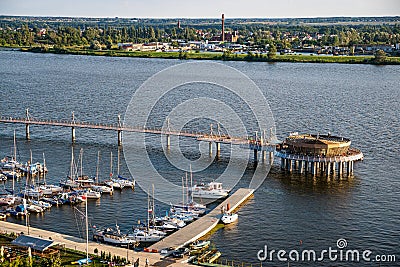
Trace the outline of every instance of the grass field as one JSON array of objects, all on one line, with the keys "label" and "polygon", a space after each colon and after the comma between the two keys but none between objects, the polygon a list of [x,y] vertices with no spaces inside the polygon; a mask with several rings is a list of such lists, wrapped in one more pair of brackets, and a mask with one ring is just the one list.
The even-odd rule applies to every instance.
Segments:
[{"label": "grass field", "polygon": [[81,47],[69,47],[61,49],[56,49],[50,48],[45,50],[38,48],[23,48],[20,50],[27,52],[43,52],[63,54],[88,55],[101,56],[131,57],[150,58],[178,59],[187,60],[185,59],[198,60],[215,60],[238,61],[261,62],[284,62],[319,63],[330,63],[353,64],[378,64],[383,65],[400,64],[400,57],[388,57],[383,61],[379,62],[375,61],[374,56],[335,56],[317,55],[287,54],[282,55],[278,54],[273,58],[268,58],[267,55],[254,54],[250,55],[244,54],[232,54],[225,56],[220,52],[168,52],[157,52],[151,51],[147,52],[139,51],[103,50],[88,50]]}]

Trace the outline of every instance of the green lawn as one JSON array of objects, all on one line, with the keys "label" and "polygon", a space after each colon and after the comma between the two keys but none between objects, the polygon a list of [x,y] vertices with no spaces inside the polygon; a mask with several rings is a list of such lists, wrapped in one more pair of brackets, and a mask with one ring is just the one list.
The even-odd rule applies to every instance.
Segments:
[{"label": "green lawn", "polygon": [[198,53],[193,51],[189,52],[161,52],[147,51],[149,52],[139,51],[103,50],[88,50],[81,47],[69,47],[61,49],[56,49],[50,48],[43,50],[39,47],[32,48],[22,48],[21,51],[32,52],[39,52],[60,53],[82,55],[112,56],[123,57],[159,58],[172,59],[182,59],[205,60],[220,60],[239,61],[262,62],[290,62],[313,63],[332,63],[355,64],[380,64],[384,65],[395,64],[400,64],[400,57],[386,57],[385,61],[381,62],[377,62],[374,60],[374,56],[337,56],[315,55],[285,54],[283,55],[277,54],[274,58],[270,59],[265,55],[253,54],[250,56],[246,54],[231,54],[224,58],[222,52],[202,52]]}]

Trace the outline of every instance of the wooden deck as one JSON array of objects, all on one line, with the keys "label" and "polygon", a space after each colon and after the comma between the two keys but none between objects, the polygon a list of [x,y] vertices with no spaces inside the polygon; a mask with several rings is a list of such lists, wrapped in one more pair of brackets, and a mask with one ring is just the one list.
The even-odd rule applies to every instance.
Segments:
[{"label": "wooden deck", "polygon": [[222,207],[226,207],[229,202],[230,208],[227,212],[231,212],[236,209],[253,194],[254,190],[246,188],[240,188],[224,201],[209,213],[188,225],[151,246],[150,249],[159,251],[164,248],[168,248],[170,247],[177,248],[182,247],[189,244],[205,235],[215,227],[218,223],[220,219],[221,215],[221,211]]}]

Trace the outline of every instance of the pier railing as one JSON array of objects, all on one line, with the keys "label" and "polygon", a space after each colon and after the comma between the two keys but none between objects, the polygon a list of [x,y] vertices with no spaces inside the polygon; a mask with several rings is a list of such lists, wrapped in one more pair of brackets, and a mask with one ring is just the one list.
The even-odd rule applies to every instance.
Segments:
[{"label": "pier railing", "polygon": [[262,149],[262,147],[266,147],[275,146],[267,141],[262,142],[262,145],[258,140],[253,140],[248,136],[236,137],[223,134],[218,134],[212,132],[208,133],[192,131],[178,130],[174,130],[169,127],[167,128],[161,128],[141,126],[123,126],[120,120],[120,116],[118,116],[118,123],[113,124],[96,123],[92,122],[76,121],[74,115],[72,116],[72,120],[58,120],[34,118],[27,112],[26,117],[14,117],[0,116],[0,123],[5,123],[24,124],[26,127],[26,135],[27,139],[30,139],[29,125],[37,125],[63,127],[68,127],[72,129],[72,141],[75,142],[75,128],[81,128],[118,131],[118,145],[122,144],[121,136],[120,132],[133,132],[155,134],[160,134],[168,136],[179,136],[195,138],[199,141],[236,145],[240,145],[249,149],[260,150],[272,150],[270,149]]}]

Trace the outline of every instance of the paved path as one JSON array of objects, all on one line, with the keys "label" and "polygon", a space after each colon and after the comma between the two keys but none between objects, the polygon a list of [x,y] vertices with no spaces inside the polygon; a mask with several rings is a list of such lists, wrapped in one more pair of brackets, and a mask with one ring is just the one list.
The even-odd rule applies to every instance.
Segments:
[{"label": "paved path", "polygon": [[[176,267],[185,266],[190,266],[190,264],[178,262],[173,259],[164,259],[157,253],[136,252],[132,250],[128,250],[125,248],[120,248],[103,244],[93,242],[89,241],[89,253],[94,254],[94,249],[97,248],[99,252],[102,251],[110,252],[111,254],[126,258],[128,255],[128,259],[132,262],[138,258],[139,260],[140,266],[145,266],[146,259],[148,259],[151,266],[178,266]],[[65,246],[67,248],[85,252],[86,250],[86,244],[85,240],[75,237],[41,229],[30,227],[30,236],[43,238],[44,239],[48,239],[50,236],[55,242]],[[27,233],[27,227],[23,225],[11,223],[10,222],[0,221],[0,231],[9,233],[11,232],[20,233],[22,232]]]},{"label": "paved path", "polygon": [[227,207],[228,202],[231,208],[227,211],[229,212],[233,211],[253,194],[254,190],[246,188],[240,188],[224,201],[214,209],[206,215],[201,217],[193,222],[170,235],[156,243],[151,246],[150,249],[154,249],[159,251],[164,248],[170,248],[168,247],[178,248],[189,244],[203,236],[213,229],[218,223],[221,215],[221,211],[222,207]]}]

